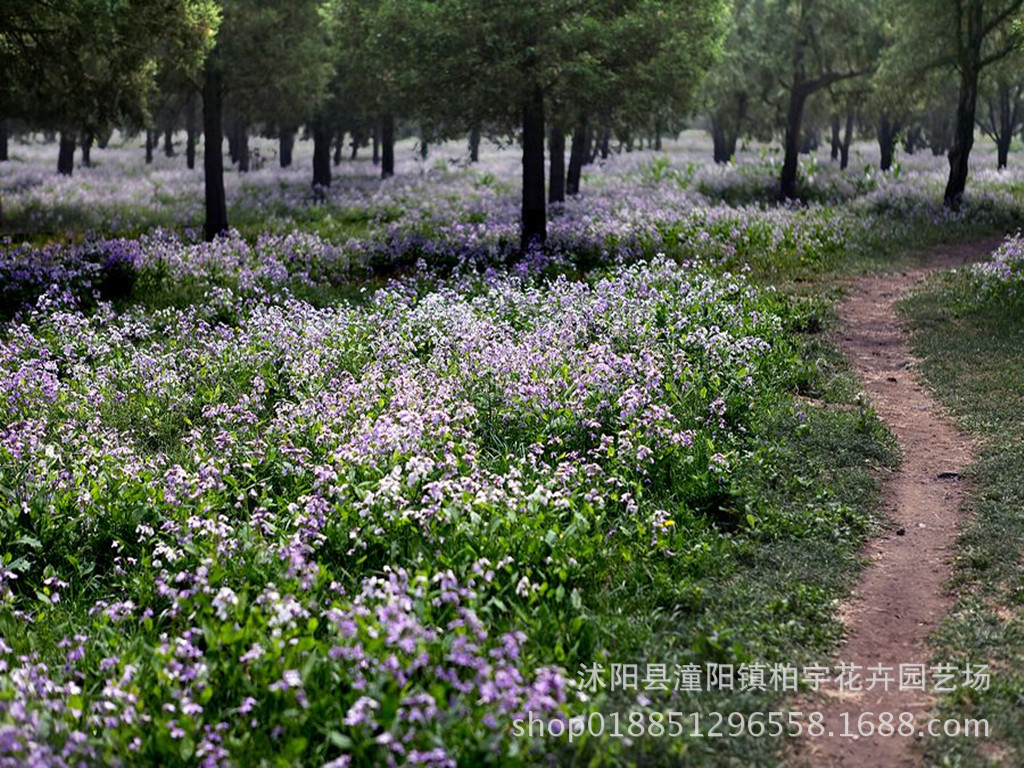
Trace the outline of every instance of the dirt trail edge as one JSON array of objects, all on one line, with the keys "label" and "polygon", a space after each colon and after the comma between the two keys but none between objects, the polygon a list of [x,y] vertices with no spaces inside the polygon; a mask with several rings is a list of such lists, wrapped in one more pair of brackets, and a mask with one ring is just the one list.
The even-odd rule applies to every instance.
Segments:
[{"label": "dirt trail edge", "polygon": [[[931,653],[926,639],[947,614],[952,602],[944,589],[951,572],[952,547],[962,520],[959,508],[964,492],[959,472],[971,460],[972,444],[942,412],[917,375],[907,337],[901,327],[893,304],[930,271],[961,266],[989,254],[999,241],[934,248],[925,267],[900,273],[859,277],[838,309],[843,326],[835,340],[860,378],[877,414],[897,437],[903,453],[902,466],[883,481],[883,506],[895,523],[890,530],[867,544],[863,553],[869,560],[851,600],[840,609],[848,637],[831,662],[833,681],[843,662],[857,666],[852,691],[830,686],[799,701],[805,712],[822,711],[826,730],[822,737],[797,740],[794,764],[817,766],[893,767],[922,765],[921,752],[913,746],[932,715]],[[914,736],[846,737],[840,733],[859,734],[858,721],[864,712],[864,721],[878,726],[880,713],[893,713],[897,728],[902,711],[915,715]],[[900,664],[928,664],[928,692],[900,689]],[[878,681],[869,691],[873,676]]]}]

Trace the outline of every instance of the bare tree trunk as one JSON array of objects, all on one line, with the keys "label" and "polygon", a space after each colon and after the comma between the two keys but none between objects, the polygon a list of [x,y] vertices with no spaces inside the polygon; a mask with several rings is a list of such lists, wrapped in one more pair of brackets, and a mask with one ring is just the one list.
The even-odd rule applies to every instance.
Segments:
[{"label": "bare tree trunk", "polygon": [[381,178],[386,179],[392,177],[395,171],[395,118],[391,115],[387,115],[382,119],[381,126]]},{"label": "bare tree trunk", "polygon": [[0,118],[0,162],[9,161],[9,136],[8,121],[4,118]]},{"label": "bare tree trunk", "polygon": [[377,166],[381,163],[380,156],[380,125],[375,125],[373,129],[372,138],[372,165]]},{"label": "bare tree trunk", "polygon": [[163,146],[165,157],[171,158],[175,156],[173,140],[173,131],[171,128],[167,128],[164,132],[164,142]]},{"label": "bare tree trunk", "polygon": [[921,126],[912,126],[907,129],[904,141],[904,149],[907,155],[912,155],[916,152],[921,140]]},{"label": "bare tree trunk", "polygon": [[232,165],[238,163],[238,144],[237,139],[238,135],[237,126],[237,122],[233,119],[228,119],[226,129],[226,136],[228,148],[228,156]]},{"label": "bare tree trunk", "polygon": [[997,148],[998,170],[1002,170],[1007,167],[1009,151],[1012,143],[1013,133],[1016,127],[1017,111],[1015,94],[1011,93],[1011,89],[1007,84],[1002,84],[999,89],[997,106],[989,102],[989,110],[991,114],[992,132]]},{"label": "bare tree trunk", "polygon": [[711,128],[713,143],[713,156],[715,164],[726,164],[732,161],[735,155],[738,137],[736,135],[735,131],[731,131],[719,121],[712,118],[712,124]]},{"label": "bare tree trunk", "polygon": [[76,144],[76,136],[74,131],[66,130],[62,130],[60,134],[60,140],[58,158],[58,173],[62,175],[72,176],[74,168],[74,156]]},{"label": "bare tree trunk", "polygon": [[583,165],[589,165],[596,161],[598,149],[596,133],[590,125],[588,120],[585,120],[586,130],[585,135]]},{"label": "bare tree trunk", "polygon": [[840,149],[840,168],[843,170],[848,169],[850,148],[852,142],[856,116],[852,108],[847,111],[845,128]]},{"label": "bare tree trunk", "polygon": [[281,168],[286,168],[291,166],[293,161],[293,152],[297,129],[293,126],[284,126],[279,129],[279,164]]},{"label": "bare tree trunk", "polygon": [[[949,208],[958,209],[962,202],[969,171],[969,156],[973,147],[980,63],[980,42],[979,51],[969,50],[960,63],[960,88],[955,123],[954,140],[948,154],[950,172],[944,195],[944,205]],[[980,28],[980,19],[967,25]]]},{"label": "bare tree trunk", "polygon": [[206,240],[211,241],[228,229],[223,162],[222,81],[219,52],[216,48],[208,55],[205,67],[203,94],[204,168],[206,215],[204,231]]},{"label": "bare tree trunk", "polygon": [[248,131],[248,126],[242,121],[236,122],[236,147],[238,163],[238,169],[240,173],[247,173],[250,169],[250,155]]},{"label": "bare tree trunk", "polygon": [[841,129],[839,116],[835,115],[832,119],[831,124],[831,134],[830,141],[831,145],[830,157],[833,162],[838,160],[842,143],[841,138]]},{"label": "bare tree trunk", "polygon": [[527,99],[523,105],[523,178],[522,201],[521,248],[524,252],[532,247],[542,246],[546,240],[547,230],[544,150],[545,128],[544,93],[540,85],[535,85],[532,96]]},{"label": "bare tree trunk", "polygon": [[323,188],[330,187],[332,182],[330,156],[331,130],[324,119],[319,118],[313,122],[312,130],[314,143],[313,164],[313,179],[312,184],[314,188]]},{"label": "bare tree trunk", "polygon": [[147,129],[145,139],[145,161],[147,165],[153,163],[154,149],[157,143],[157,139],[156,132],[150,129]]},{"label": "bare tree trunk", "polygon": [[470,128],[469,141],[470,162],[473,163],[479,162],[479,151],[481,139],[481,132],[479,123],[474,122]]},{"label": "bare tree trunk", "polygon": [[570,196],[578,195],[580,191],[582,169],[586,147],[587,128],[585,122],[581,122],[574,130],[571,143],[569,164],[567,173],[566,194]]},{"label": "bare tree trunk", "polygon": [[887,115],[882,115],[878,124],[877,135],[880,151],[880,170],[884,171],[888,171],[892,168],[897,133],[899,129],[898,125],[889,119]]},{"label": "bare tree trunk", "polygon": [[549,139],[549,188],[548,203],[564,202],[565,198],[566,177],[565,156],[565,133],[561,126],[556,125],[551,128]]},{"label": "bare tree trunk", "polygon": [[798,165],[800,149],[801,130],[803,111],[807,96],[803,88],[798,85],[792,89],[788,106],[784,146],[784,159],[780,182],[780,194],[783,199],[792,200],[797,198]]},{"label": "bare tree trunk", "polygon": [[186,164],[188,169],[191,170],[195,168],[195,160],[197,137],[197,119],[195,97],[194,93],[190,92],[187,99],[186,110]]},{"label": "bare tree trunk", "polygon": [[961,92],[958,102],[954,142],[948,153],[950,171],[944,195],[944,206],[955,209],[960,208],[969,172],[969,157],[974,141],[974,130],[977,90],[977,81],[976,76],[972,80],[969,74],[964,74],[961,79]]},{"label": "bare tree trunk", "polygon": [[91,129],[85,128],[82,133],[81,149],[82,153],[82,165],[87,168],[91,167],[91,150],[94,143],[94,135]]}]

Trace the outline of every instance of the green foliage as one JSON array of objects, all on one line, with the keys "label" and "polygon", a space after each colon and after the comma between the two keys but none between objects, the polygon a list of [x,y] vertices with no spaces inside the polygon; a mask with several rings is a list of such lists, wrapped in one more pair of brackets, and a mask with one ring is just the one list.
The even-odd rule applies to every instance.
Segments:
[{"label": "green foliage", "polygon": [[[351,714],[363,695],[373,698],[380,727],[391,728],[409,695],[429,693],[441,714],[414,738],[474,763],[488,756],[507,764],[531,764],[534,749],[574,760],[764,764],[780,744],[770,739],[735,739],[726,744],[667,739],[526,745],[487,727],[485,703],[429,671],[447,663],[480,618],[493,640],[474,640],[493,659],[502,633],[523,632],[521,669],[558,664],[572,676],[581,663],[816,662],[839,635],[839,623],[824,620],[845,590],[870,523],[876,483],[868,469],[893,462],[890,442],[870,412],[847,407],[852,389],[836,355],[822,340],[824,306],[751,289],[745,278],[694,264],[684,270],[659,258],[653,264],[590,274],[583,283],[465,280],[418,299],[392,289],[361,309],[342,304],[320,312],[295,302],[211,288],[191,307],[33,315],[4,364],[20,370],[43,350],[63,385],[51,400],[19,385],[15,418],[39,411],[50,425],[93,425],[73,443],[46,428],[31,459],[11,442],[0,450],[0,506],[0,550],[11,591],[0,592],[0,636],[59,671],[74,651],[60,644],[64,635],[88,634],[76,667],[89,680],[115,675],[131,696],[115,724],[88,735],[102,757],[186,765],[212,743],[205,727],[227,722],[217,738],[239,762],[322,762],[343,753],[369,765],[386,757],[373,727],[361,727]],[[649,388],[661,414],[684,427],[689,440],[661,442],[659,421],[633,422],[612,389],[576,390],[580,370],[558,356],[503,382],[479,372],[448,340],[461,332],[451,318],[520,340],[546,330],[577,298],[603,296],[570,349],[612,351],[628,366],[635,356],[683,367]],[[462,406],[450,428],[423,430],[423,452],[398,445],[370,461],[338,459],[346,422],[385,425],[405,383],[421,378],[438,391],[456,385]],[[454,487],[429,521],[393,511],[449,477],[413,475],[414,458],[446,456],[457,475],[502,478],[516,503]],[[762,711],[776,704],[774,692],[711,696],[688,694],[670,703],[683,711]],[[357,653],[421,670],[403,686],[390,674],[366,675],[342,654]],[[408,622],[431,630],[396,648],[383,618],[400,607]],[[585,474],[562,476],[582,454],[615,481],[590,494]],[[572,713],[633,709],[637,702],[606,696],[566,705]],[[576,408],[532,399],[531,381],[583,398]],[[368,401],[338,398],[335,389],[371,379],[386,372]],[[377,597],[365,586],[407,579],[415,589],[398,601]],[[83,684],[68,704],[89,713],[107,694]],[[159,276],[142,270],[135,286],[143,302],[157,300]],[[455,610],[446,591],[445,573],[474,587]],[[309,504],[325,495],[323,519],[310,530]],[[14,609],[30,611],[35,621],[19,631]],[[188,474],[204,485],[188,491],[174,479]],[[385,360],[395,353],[404,361],[393,377]],[[338,473],[327,488],[315,474],[326,469]],[[56,734],[66,714],[47,714]],[[333,627],[330,614],[352,618]]]},{"label": "green foliage", "polygon": [[158,3],[135,0],[113,3],[102,0],[75,0],[61,3],[4,1],[0,6],[0,67],[5,71],[5,81],[0,87],[0,102],[9,101],[5,112],[39,122],[74,129],[86,124],[99,128],[119,124],[143,125],[148,114],[148,102],[162,55],[173,59],[185,72],[195,72],[211,46],[219,23],[218,7],[210,0],[170,0]]},{"label": "green foliage", "polygon": [[223,0],[219,4],[223,20],[217,38],[218,53],[223,71],[225,102],[231,112],[248,122],[260,121],[271,122],[286,121],[296,125],[311,119],[323,98],[334,68],[329,32],[322,13],[322,3],[317,0]]},{"label": "green foliage", "polygon": [[1005,295],[979,293],[977,283],[964,274],[953,274],[936,281],[904,303],[903,310],[912,328],[915,352],[923,360],[922,370],[933,389],[966,429],[977,436],[982,447],[969,472],[971,495],[966,507],[971,516],[957,543],[952,589],[957,601],[934,641],[936,661],[960,666],[989,664],[992,677],[989,691],[962,690],[941,700],[941,716],[953,718],[987,718],[992,728],[991,739],[946,739],[928,742],[929,758],[938,765],[982,765],[988,756],[999,754],[1003,764],[1017,764],[1024,760],[1024,743],[1019,704],[1024,696],[1024,680],[1017,662],[1024,651],[1024,590],[1019,569],[1024,552],[1024,519],[1020,513],[1024,499],[1020,436],[1024,426],[1024,392],[1020,385],[1020,372],[1024,362],[1020,340],[1024,334],[1020,300],[1007,305]]}]

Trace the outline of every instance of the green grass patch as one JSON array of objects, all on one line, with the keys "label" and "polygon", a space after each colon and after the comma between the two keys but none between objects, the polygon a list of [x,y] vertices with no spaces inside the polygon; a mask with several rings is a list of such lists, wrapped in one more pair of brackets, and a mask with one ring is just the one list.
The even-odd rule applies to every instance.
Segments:
[{"label": "green grass patch", "polygon": [[935,661],[959,665],[989,663],[992,683],[988,691],[961,690],[941,701],[942,717],[987,718],[991,727],[991,740],[958,738],[928,741],[928,759],[939,765],[1024,765],[1024,671],[1019,663],[1024,654],[1024,580],[1021,569],[1024,538],[1024,384],[1020,373],[1024,365],[1024,307],[989,306],[975,301],[964,276],[955,274],[937,280],[903,304],[902,310],[910,324],[915,352],[923,359],[922,372],[940,400],[950,408],[964,428],[982,440],[982,447],[970,470],[973,492],[966,508],[971,516],[958,541],[952,587],[957,599],[953,611],[934,639]]}]

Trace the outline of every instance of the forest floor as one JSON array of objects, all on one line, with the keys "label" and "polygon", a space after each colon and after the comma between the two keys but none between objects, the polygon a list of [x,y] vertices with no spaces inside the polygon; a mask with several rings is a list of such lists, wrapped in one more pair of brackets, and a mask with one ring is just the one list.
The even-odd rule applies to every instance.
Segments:
[{"label": "forest floor", "polygon": [[[896,434],[902,453],[902,465],[883,481],[883,508],[892,523],[882,535],[870,541],[863,552],[868,564],[851,599],[840,611],[848,635],[837,655],[837,662],[852,665],[849,690],[822,689],[816,703],[806,702],[805,711],[823,711],[826,730],[824,737],[807,739],[798,749],[798,761],[823,766],[910,766],[922,763],[915,737],[852,737],[839,734],[856,734],[861,715],[878,725],[881,713],[891,713],[898,728],[900,712],[914,713],[917,731],[934,712],[935,701],[927,693],[900,689],[900,664],[931,664],[930,634],[938,628],[953,604],[946,588],[952,571],[953,548],[963,517],[960,508],[967,492],[960,472],[971,460],[975,449],[970,438],[958,430],[926,388],[917,372],[908,337],[897,316],[896,302],[932,271],[953,268],[986,256],[999,244],[996,240],[934,248],[925,266],[900,272],[859,277],[849,287],[848,297],[837,307],[842,325],[835,341],[863,382],[865,394],[883,422]],[[877,684],[870,684],[879,667]]]}]

